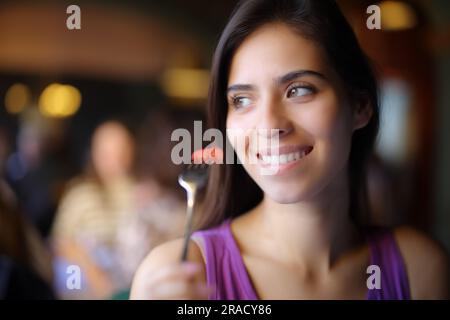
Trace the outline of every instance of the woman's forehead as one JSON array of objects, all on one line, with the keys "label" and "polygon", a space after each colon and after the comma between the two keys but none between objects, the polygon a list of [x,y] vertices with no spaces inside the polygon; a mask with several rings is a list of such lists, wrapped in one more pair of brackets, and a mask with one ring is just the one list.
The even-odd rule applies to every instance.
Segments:
[{"label": "woman's forehead", "polygon": [[322,73],[326,72],[327,67],[325,56],[321,47],[314,42],[302,36],[284,24],[278,23],[271,23],[261,27],[247,37],[238,48],[232,58],[229,77],[229,83],[255,81],[271,77],[275,78],[294,70],[312,70]]}]

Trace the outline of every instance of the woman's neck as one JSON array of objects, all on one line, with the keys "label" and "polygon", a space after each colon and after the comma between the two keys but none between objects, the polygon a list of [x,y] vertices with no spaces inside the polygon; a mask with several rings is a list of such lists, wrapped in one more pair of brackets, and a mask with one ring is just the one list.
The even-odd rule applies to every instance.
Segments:
[{"label": "woman's neck", "polygon": [[260,205],[255,209],[254,214],[259,216],[259,228],[263,233],[263,240],[268,250],[276,250],[277,256],[284,262],[295,265],[300,265],[307,270],[314,270],[321,273],[328,272],[339,257],[357,241],[358,235],[356,227],[352,222],[349,216],[349,189],[346,179],[340,179],[321,193],[311,201],[292,204],[278,204],[266,196]]}]

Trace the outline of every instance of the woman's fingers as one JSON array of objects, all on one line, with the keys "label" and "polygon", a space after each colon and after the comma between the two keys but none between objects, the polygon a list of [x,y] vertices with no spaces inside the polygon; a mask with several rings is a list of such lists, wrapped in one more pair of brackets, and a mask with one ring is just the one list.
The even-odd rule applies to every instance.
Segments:
[{"label": "woman's fingers", "polygon": [[160,285],[153,287],[153,291],[149,293],[151,297],[153,299],[169,300],[171,299],[178,300],[201,299],[207,299],[210,292],[211,291],[206,284],[201,284],[183,281],[178,281],[174,282],[161,283]]},{"label": "woman's fingers", "polygon": [[171,265],[156,272],[154,274],[149,282],[151,284],[155,285],[162,282],[169,280],[188,280],[192,279],[200,272],[201,268],[200,264],[196,264],[188,262],[180,264]]},{"label": "woman's fingers", "polygon": [[202,281],[198,281],[198,276],[201,270],[201,265],[189,262],[171,265],[158,270],[149,275],[144,295],[151,299],[167,300],[172,299],[182,300],[189,299],[207,299],[209,294],[211,293],[211,289]]}]

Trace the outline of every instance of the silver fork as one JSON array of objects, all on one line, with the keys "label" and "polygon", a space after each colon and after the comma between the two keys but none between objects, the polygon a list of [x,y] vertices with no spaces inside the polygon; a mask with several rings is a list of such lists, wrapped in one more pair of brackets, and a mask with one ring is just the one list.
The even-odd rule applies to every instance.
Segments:
[{"label": "silver fork", "polygon": [[197,191],[205,186],[207,181],[208,171],[209,165],[204,163],[200,164],[189,164],[183,172],[179,175],[178,179],[178,183],[186,190],[187,196],[187,208],[186,221],[184,233],[184,241],[182,254],[181,259],[182,261],[186,261],[187,257],[189,241],[191,236],[193,215]]}]

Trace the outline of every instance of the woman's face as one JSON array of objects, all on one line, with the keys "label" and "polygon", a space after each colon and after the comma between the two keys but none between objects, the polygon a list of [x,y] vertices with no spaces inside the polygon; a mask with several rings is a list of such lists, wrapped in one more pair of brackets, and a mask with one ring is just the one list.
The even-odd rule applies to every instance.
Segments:
[{"label": "woman's face", "polygon": [[[345,178],[353,131],[367,124],[370,117],[367,112],[363,114],[354,111],[347,101],[341,81],[326,61],[325,55],[320,46],[296,33],[284,24],[274,23],[263,26],[247,37],[237,50],[231,62],[227,94],[228,105],[227,126],[227,135],[240,160],[249,174],[268,196],[279,203],[293,203],[310,199],[316,196],[334,181]],[[269,140],[274,137],[272,129],[279,129],[278,147],[271,146]],[[245,131],[245,143],[236,143],[242,136]],[[276,172],[267,170],[278,166]]]}]

